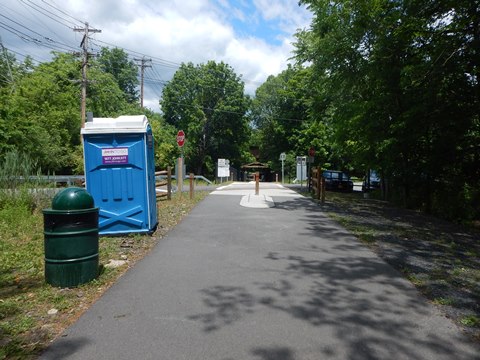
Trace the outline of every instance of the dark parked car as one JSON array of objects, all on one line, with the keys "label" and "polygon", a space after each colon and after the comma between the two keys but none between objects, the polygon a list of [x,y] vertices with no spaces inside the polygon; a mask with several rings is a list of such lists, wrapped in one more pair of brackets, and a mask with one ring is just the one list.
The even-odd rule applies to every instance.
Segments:
[{"label": "dark parked car", "polygon": [[369,176],[367,175],[364,180],[362,186],[362,191],[366,191],[378,189],[380,188],[380,178],[376,172],[377,171],[371,170],[370,169]]},{"label": "dark parked car", "polygon": [[353,191],[353,183],[350,178],[346,173],[340,171],[330,170],[325,170],[322,175],[325,180],[325,186],[326,190],[345,191],[349,192]]}]

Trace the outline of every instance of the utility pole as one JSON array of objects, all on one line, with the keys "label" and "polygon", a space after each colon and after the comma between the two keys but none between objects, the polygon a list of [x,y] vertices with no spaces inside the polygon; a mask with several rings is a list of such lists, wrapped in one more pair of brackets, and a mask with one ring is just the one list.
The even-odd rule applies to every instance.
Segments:
[{"label": "utility pole", "polygon": [[100,33],[101,30],[89,28],[88,22],[86,22],[84,28],[78,28],[76,26],[73,30],[76,32],[83,32],[84,34],[83,38],[80,45],[83,51],[80,55],[83,55],[82,68],[82,92],[81,97],[82,95],[81,102],[81,128],[83,128],[85,123],[86,113],[86,98],[87,76],[87,70],[89,55],[93,55],[88,52],[88,39],[89,33]]},{"label": "utility pole", "polygon": [[141,91],[140,100],[141,108],[143,109],[144,89],[144,74],[145,68],[149,67],[153,67],[150,65],[153,59],[145,59],[145,57],[144,57],[140,59],[136,58],[133,59],[136,61],[141,63],[136,65],[139,66],[141,70]]},{"label": "utility pole", "polygon": [[2,53],[5,59],[7,65],[8,71],[10,78],[10,80],[12,84],[11,92],[12,94],[15,88],[15,83],[10,65],[9,57],[8,56],[7,49],[4,47],[1,36],[0,37],[0,46],[2,49]]}]

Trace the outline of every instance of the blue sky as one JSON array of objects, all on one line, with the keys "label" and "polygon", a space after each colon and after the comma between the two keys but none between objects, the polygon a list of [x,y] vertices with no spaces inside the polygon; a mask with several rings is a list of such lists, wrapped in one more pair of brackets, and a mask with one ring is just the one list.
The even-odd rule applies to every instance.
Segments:
[{"label": "blue sky", "polygon": [[51,49],[59,51],[78,51],[82,35],[73,31],[73,27],[84,27],[85,22],[102,32],[91,35],[90,47],[93,53],[103,46],[124,48],[132,58],[144,56],[153,60],[153,67],[146,71],[146,86],[145,103],[154,110],[158,110],[158,102],[163,84],[171,78],[181,62],[203,63],[209,60],[223,61],[229,64],[244,80],[247,93],[254,94],[255,90],[268,76],[277,74],[286,68],[293,49],[292,43],[295,30],[310,26],[311,14],[303,7],[299,7],[297,0],[93,0],[1,0],[0,9],[0,35],[4,46],[22,60],[25,55],[30,55],[38,62],[49,61]]}]

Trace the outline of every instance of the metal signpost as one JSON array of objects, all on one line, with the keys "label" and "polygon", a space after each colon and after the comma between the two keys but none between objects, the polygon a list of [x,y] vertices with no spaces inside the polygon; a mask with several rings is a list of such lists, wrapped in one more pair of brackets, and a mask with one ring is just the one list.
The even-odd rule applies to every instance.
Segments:
[{"label": "metal signpost", "polygon": [[185,134],[183,130],[179,130],[176,137],[177,144],[181,149],[181,156],[178,160],[177,165],[177,174],[176,172],[177,181],[178,193],[179,191],[180,195],[183,189],[183,175],[184,177],[183,170],[183,148],[185,141]]},{"label": "metal signpost", "polygon": [[284,162],[286,159],[286,152],[285,154],[284,152],[280,154],[280,159],[282,163],[282,184],[284,184]]},{"label": "metal signpost", "polygon": [[296,157],[297,167],[297,179],[301,180],[300,181],[301,187],[303,186],[303,180],[306,179],[306,170],[305,172],[306,163],[307,159],[306,156],[298,156]]}]

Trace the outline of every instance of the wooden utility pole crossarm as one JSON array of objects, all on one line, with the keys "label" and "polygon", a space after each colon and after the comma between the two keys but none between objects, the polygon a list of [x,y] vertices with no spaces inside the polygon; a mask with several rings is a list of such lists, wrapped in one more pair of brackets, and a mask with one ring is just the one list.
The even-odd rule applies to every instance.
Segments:
[{"label": "wooden utility pole crossarm", "polygon": [[101,30],[89,28],[89,24],[85,23],[85,28],[78,28],[76,26],[73,30],[76,32],[83,32],[84,34],[80,45],[83,51],[79,54],[83,56],[82,67],[82,87],[81,110],[81,128],[83,128],[85,123],[86,113],[86,98],[87,76],[87,70],[89,55],[92,55],[88,51],[88,45],[89,33],[100,33]]}]

